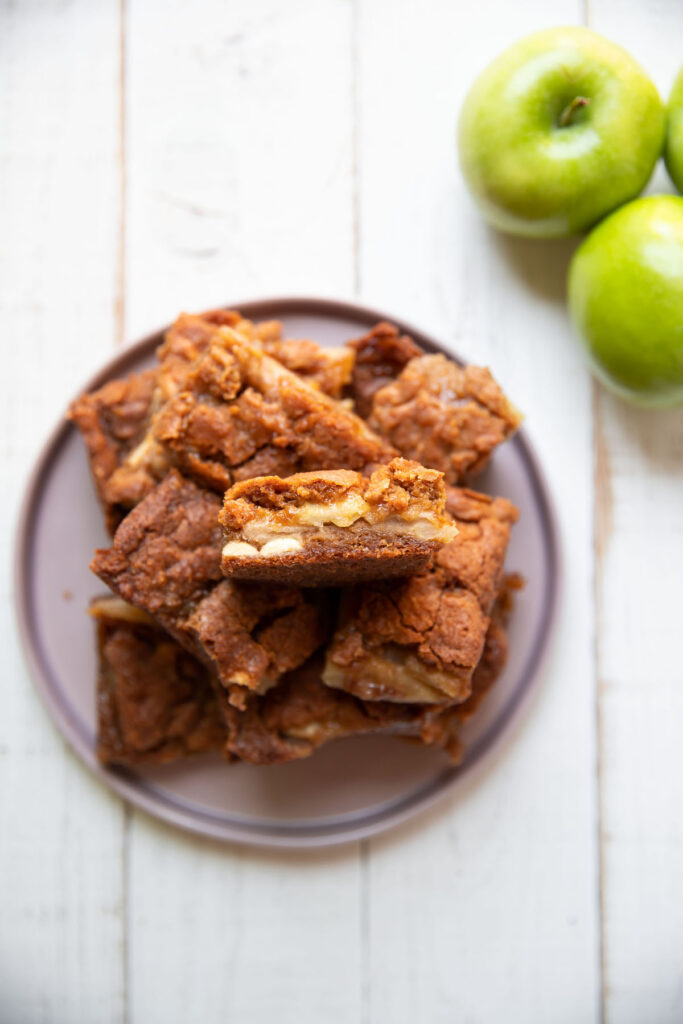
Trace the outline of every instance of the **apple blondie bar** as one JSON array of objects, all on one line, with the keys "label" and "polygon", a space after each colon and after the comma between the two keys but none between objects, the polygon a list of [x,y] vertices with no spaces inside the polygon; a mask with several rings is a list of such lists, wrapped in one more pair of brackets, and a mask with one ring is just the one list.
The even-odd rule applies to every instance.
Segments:
[{"label": "apple blondie bar", "polygon": [[144,612],[112,596],[94,600],[89,610],[97,625],[98,671],[97,690],[97,758],[104,764],[132,765],[146,763],[164,763],[191,755],[225,749],[226,727],[207,669],[163,631],[155,621]]},{"label": "apple blondie bar", "polygon": [[221,504],[218,496],[202,489],[173,471],[120,523],[110,548],[96,551],[90,567],[120,598],[150,614],[187,649],[208,666],[238,705],[249,690],[264,691],[284,673],[303,663],[328,636],[328,599],[325,591],[312,594],[295,587],[276,587],[223,579],[221,571],[221,530],[217,519]]},{"label": "apple blondie bar", "polygon": [[448,507],[459,530],[457,537],[438,551],[429,568],[407,579],[388,583],[382,581],[349,590],[343,599],[338,627],[329,646],[322,678],[326,684],[367,700],[428,703],[462,702],[470,695],[472,675],[481,657],[493,601],[500,584],[511,527],[518,515],[512,503],[463,489],[448,489]]},{"label": "apple blondie bar", "polygon": [[446,499],[442,473],[399,458],[375,470],[368,478],[348,469],[295,474],[284,479],[272,476],[255,478],[236,484],[227,492],[219,519],[225,531],[221,565],[226,576],[294,583],[304,586],[342,585],[380,577],[408,575],[425,568],[435,550],[455,537],[458,528],[445,510]]},{"label": "apple blondie bar", "polygon": [[159,365],[142,373],[109,382],[95,391],[81,396],[70,406],[69,417],[82,433],[89,456],[97,494],[104,509],[107,528],[112,533],[127,511],[134,506],[166,475],[172,463],[169,454],[152,435],[152,421],[164,404],[181,390],[193,364],[205,352],[218,326],[235,327],[256,346],[294,372],[314,388],[338,399],[351,380],[354,354],[347,348],[324,348],[312,340],[283,338],[280,321],[251,322],[233,310],[212,310],[199,315],[181,314],[168,330],[157,352]]}]

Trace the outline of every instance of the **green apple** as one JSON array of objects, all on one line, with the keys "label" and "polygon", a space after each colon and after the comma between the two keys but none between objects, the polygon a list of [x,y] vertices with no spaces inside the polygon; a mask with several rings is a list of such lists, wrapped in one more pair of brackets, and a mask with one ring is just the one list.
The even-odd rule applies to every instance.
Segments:
[{"label": "green apple", "polygon": [[667,135],[665,150],[665,162],[670,176],[679,191],[683,193],[683,67],[675,80],[669,100]]},{"label": "green apple", "polygon": [[665,112],[656,88],[636,61],[624,50],[594,32],[576,26],[540,31],[518,42],[495,60],[475,82],[465,100],[459,122],[459,156],[466,182],[488,221],[497,228],[515,234],[540,237],[560,237],[584,231],[609,212],[638,195],[648,181],[665,141]]},{"label": "green apple", "polygon": [[575,252],[569,269],[568,290],[570,313],[582,339],[594,370],[602,381],[622,396],[642,405],[659,406],[683,404],[683,198],[676,196],[655,196],[636,200],[613,213],[593,230]]}]

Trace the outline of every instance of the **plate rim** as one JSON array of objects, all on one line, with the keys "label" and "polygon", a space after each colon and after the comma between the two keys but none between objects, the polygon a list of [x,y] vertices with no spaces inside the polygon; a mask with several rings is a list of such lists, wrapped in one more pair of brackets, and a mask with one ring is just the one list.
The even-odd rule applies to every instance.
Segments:
[{"label": "plate rim", "polygon": [[[69,748],[102,784],[145,813],[191,834],[219,841],[270,848],[306,849],[347,844],[392,829],[454,794],[460,785],[478,778],[496,755],[504,738],[511,736],[538,688],[557,628],[562,572],[561,534],[552,496],[538,456],[523,428],[508,442],[518,447],[531,470],[532,489],[541,508],[548,558],[547,593],[541,626],[526,669],[527,684],[514,703],[505,709],[480,750],[476,743],[462,764],[448,767],[386,810],[380,805],[354,826],[340,815],[328,823],[323,818],[309,824],[302,820],[282,823],[261,820],[226,822],[217,815],[197,809],[190,811],[174,803],[152,783],[142,782],[132,769],[102,767],[67,703],[60,700],[48,666],[43,663],[31,609],[28,567],[37,508],[40,503],[40,482],[55,456],[76,427],[64,417],[51,430],[34,461],[24,487],[15,534],[13,565],[13,600],[21,648],[32,682],[50,719]],[[237,309],[248,318],[300,315],[352,320],[368,326],[387,320],[412,337],[427,351],[446,354],[463,366],[463,359],[409,321],[365,305],[341,299],[303,296],[278,296],[233,303],[220,308]],[[122,374],[159,344],[169,324],[120,349],[79,389],[75,398]]]}]

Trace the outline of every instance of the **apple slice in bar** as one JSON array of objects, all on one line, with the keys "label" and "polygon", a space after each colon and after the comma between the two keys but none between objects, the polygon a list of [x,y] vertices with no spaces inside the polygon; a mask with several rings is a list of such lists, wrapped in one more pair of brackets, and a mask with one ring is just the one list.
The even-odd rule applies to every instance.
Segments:
[{"label": "apple slice in bar", "polygon": [[446,510],[446,495],[442,474],[399,457],[376,469],[369,477],[347,470],[300,473],[285,478],[269,476],[242,481],[228,490],[219,519],[224,529],[222,569],[227,577],[291,583],[301,586],[330,586],[393,576],[406,576],[426,568],[433,554],[457,535],[457,527]]}]

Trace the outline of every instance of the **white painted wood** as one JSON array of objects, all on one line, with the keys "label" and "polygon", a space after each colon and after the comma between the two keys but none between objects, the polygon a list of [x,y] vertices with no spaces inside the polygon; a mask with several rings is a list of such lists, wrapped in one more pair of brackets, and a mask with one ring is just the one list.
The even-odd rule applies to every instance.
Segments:
[{"label": "white painted wood", "polygon": [[[353,279],[351,7],[335,0],[310,0],[284,5],[274,2],[206,3],[200,19],[194,4],[165,5],[131,0],[126,30],[127,152],[127,337],[171,319],[180,308],[193,309],[233,301],[245,295],[287,293],[351,293]],[[132,819],[129,861],[129,1021],[134,1024],[150,1021],[242,1022],[320,1020],[339,1022],[358,1020],[361,991],[360,935],[361,893],[357,845],[341,854],[266,855],[183,839],[136,813]]]},{"label": "white painted wood", "polygon": [[[565,269],[571,246],[508,241],[487,230],[470,202],[455,165],[454,125],[462,96],[476,74],[503,47],[548,20],[546,4],[385,4],[377,0],[360,0],[360,273],[363,297],[427,325],[471,361],[489,363],[523,411],[556,498],[566,550],[565,582],[560,630],[541,691],[525,722],[489,772],[443,813],[369,844],[368,881],[369,1020],[394,1022],[593,1021],[598,1019],[600,1002],[593,650],[591,384],[570,334],[563,303]],[[579,21],[580,5],[568,1],[553,11],[556,21]]]},{"label": "white painted wood", "polygon": [[[681,611],[680,581],[683,576],[683,412],[652,413],[635,410],[600,391],[598,449],[600,455],[598,596],[599,600],[598,666],[600,679],[605,993],[605,1018],[608,1024],[678,1024],[683,1018],[683,825],[683,747],[679,739],[683,716],[683,672],[678,655]],[[591,0],[590,25],[626,47],[652,75],[665,98],[682,61],[683,7],[675,2],[650,4],[645,18],[643,6],[633,1]],[[672,189],[661,164],[648,191],[657,192]]]},{"label": "white painted wood", "polygon": [[38,702],[18,648],[12,605],[10,576],[16,515],[26,473],[47,433],[80,383],[104,358],[113,341],[118,233],[118,4],[75,1],[68,5],[34,2],[0,5],[0,332],[3,348],[0,483],[4,499],[0,511],[0,551],[3,585],[0,597],[0,627],[2,712],[0,716],[0,1020],[13,1024],[72,1024],[76,1021],[117,1023],[123,1020],[121,839],[122,805],[88,775],[68,752]]},{"label": "white painted wood", "polygon": [[201,18],[192,0],[172,4],[130,0],[127,38],[128,205],[127,210],[127,328],[129,337],[166,322],[179,306],[197,309],[258,295],[350,293],[353,267],[351,72],[350,58],[351,8],[339,0],[295,0],[284,5],[274,0],[203,3]]},{"label": "white painted wood", "polygon": [[[606,396],[596,401],[599,616],[593,620],[593,390],[569,331],[563,304],[565,267],[573,246],[510,241],[488,232],[470,203],[455,165],[454,124],[459,104],[476,71],[508,43],[551,20],[542,0],[458,4],[378,0],[208,0],[203,4],[126,0],[125,12],[125,211],[119,207],[119,3],[0,3],[0,324],[9,359],[2,384],[0,479],[10,499],[0,513],[1,555],[7,581],[17,497],[38,445],[79,383],[100,364],[123,326],[129,340],[186,309],[274,292],[352,294],[357,268],[364,299],[425,325],[474,362],[488,362],[526,415],[558,503],[566,553],[566,583],[559,636],[538,697],[496,763],[451,804],[389,835],[339,852],[270,855],[198,842],[133,813],[124,830],[121,807],[72,760],[37,702],[17,648],[8,586],[0,593],[3,709],[0,721],[0,870],[4,882],[0,926],[0,1020],[13,1024],[168,1021],[305,1022],[589,1022],[600,1019],[598,850],[593,633],[599,629],[605,1002],[607,1024],[674,1023],[683,1017],[682,845],[681,673],[675,658],[681,542],[683,420],[680,415],[635,413]],[[666,89],[680,60],[681,6],[673,1],[589,0],[590,23],[632,50]],[[551,19],[571,23],[584,17],[580,0],[560,0]],[[124,262],[119,261],[121,214],[125,214]]]},{"label": "white painted wood", "polygon": [[360,1020],[361,982],[360,922],[362,913],[357,848],[315,853],[269,853],[253,849],[228,848],[180,836],[167,828],[136,816],[132,839],[129,952],[130,1020],[144,1022],[151,1020],[219,1022],[322,1021],[338,1024]]}]

